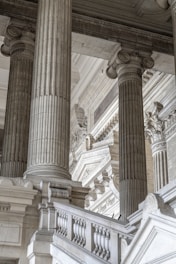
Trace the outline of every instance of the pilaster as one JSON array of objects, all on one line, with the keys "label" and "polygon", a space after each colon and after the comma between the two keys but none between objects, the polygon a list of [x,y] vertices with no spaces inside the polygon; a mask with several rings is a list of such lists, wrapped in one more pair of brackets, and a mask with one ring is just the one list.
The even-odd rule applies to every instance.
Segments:
[{"label": "pilaster", "polygon": [[140,202],[143,201],[147,193],[146,163],[145,154],[144,128],[143,111],[142,84],[142,74],[145,68],[152,68],[154,64],[149,52],[136,49],[124,48],[118,52],[114,60],[110,62],[110,64],[107,70],[107,75],[111,78],[116,78],[118,75],[119,93],[119,163],[120,185],[120,208],[121,216],[120,220],[126,222],[129,215],[136,211]]},{"label": "pilaster", "polygon": [[154,178],[154,184],[155,192],[159,190],[161,188],[168,184],[168,174],[167,153],[167,149],[165,135],[164,131],[165,129],[165,123],[159,117],[159,113],[163,107],[159,102],[154,102],[155,108],[153,112],[148,112],[146,113],[145,122],[145,130],[146,136],[150,139],[152,151],[153,160],[154,168],[153,166]]},{"label": "pilaster", "polygon": [[30,27],[17,26],[12,23],[7,27],[6,37],[4,43],[1,48],[1,52],[5,55],[10,57],[10,68],[7,100],[5,120],[4,135],[2,155],[2,165],[1,172],[3,176],[8,177],[22,177],[27,165],[27,157],[29,126],[30,104],[31,97],[32,77],[33,67],[34,45],[34,36],[33,29]]}]

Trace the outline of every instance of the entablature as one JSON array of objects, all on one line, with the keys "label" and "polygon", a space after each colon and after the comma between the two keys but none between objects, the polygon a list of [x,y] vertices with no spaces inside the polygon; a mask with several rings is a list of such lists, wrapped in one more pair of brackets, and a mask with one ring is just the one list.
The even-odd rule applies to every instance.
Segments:
[{"label": "entablature", "polygon": [[[135,0],[133,4],[129,4],[129,8],[121,1],[112,1],[112,6],[107,5],[107,10],[105,10],[105,3],[100,4],[100,0],[96,0],[95,2],[85,1],[81,2],[82,8],[81,10],[79,0],[73,0],[73,17],[72,26],[73,32],[92,36],[116,42],[125,43],[127,42],[133,45],[144,45],[150,47],[152,50],[168,54],[173,54],[172,25],[168,22],[170,18],[169,10],[158,12],[161,10],[156,10],[154,6],[150,13],[148,9],[146,14],[146,8],[144,4],[145,0],[142,1],[142,6],[136,3],[140,1]],[[0,5],[0,14],[15,19],[22,20],[27,23],[35,24],[37,16],[37,1],[27,1],[21,0],[15,1],[1,0]],[[118,7],[121,3],[122,7],[122,15]],[[92,9],[95,4],[96,6],[96,12]],[[113,5],[116,10],[116,16],[113,10]],[[102,11],[98,14],[98,8]],[[162,17],[167,18],[165,22]],[[152,22],[155,26],[150,25],[153,18]],[[136,5],[136,12],[134,10]]]}]

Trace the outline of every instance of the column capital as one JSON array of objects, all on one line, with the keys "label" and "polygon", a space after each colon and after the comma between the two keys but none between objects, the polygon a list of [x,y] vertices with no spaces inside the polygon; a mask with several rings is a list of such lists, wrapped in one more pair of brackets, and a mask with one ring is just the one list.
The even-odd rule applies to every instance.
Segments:
[{"label": "column capital", "polygon": [[34,30],[31,25],[27,26],[15,25],[14,23],[10,23],[6,30],[6,35],[4,40],[4,44],[1,47],[1,53],[6,56],[19,56],[27,57],[33,59],[35,44],[34,39],[35,41],[35,37]]},{"label": "column capital", "polygon": [[150,139],[151,143],[154,144],[162,141],[165,142],[165,137],[164,133],[165,125],[164,121],[159,118],[159,112],[163,109],[163,105],[162,104],[158,102],[154,102],[154,108],[153,112],[149,112],[149,111],[145,113],[145,118],[144,122],[145,132],[146,138]]},{"label": "column capital", "polygon": [[114,57],[109,61],[107,71],[106,70],[107,76],[112,79],[118,78],[117,77],[120,70],[121,72],[122,68],[127,68],[128,65],[128,71],[129,69],[129,65],[131,69],[132,68],[140,69],[142,75],[142,72],[146,69],[150,69],[154,66],[154,62],[152,58],[151,57],[151,52],[144,50],[140,50],[137,48],[131,49],[133,48],[121,48],[121,49],[117,51]]}]

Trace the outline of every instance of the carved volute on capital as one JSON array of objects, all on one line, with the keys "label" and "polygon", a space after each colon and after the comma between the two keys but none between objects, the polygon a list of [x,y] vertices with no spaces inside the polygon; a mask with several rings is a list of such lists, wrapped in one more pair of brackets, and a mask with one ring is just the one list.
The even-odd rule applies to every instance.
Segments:
[{"label": "carved volute on capital", "polygon": [[30,26],[28,26],[20,27],[13,24],[11,24],[7,27],[6,31],[6,35],[4,40],[4,44],[1,47],[1,53],[6,56],[19,56],[26,57],[29,59],[33,59],[34,54],[35,40],[35,36],[33,28]]},{"label": "carved volute on capital", "polygon": [[145,115],[144,125],[145,127],[145,132],[146,138],[150,139],[150,140],[152,144],[157,142],[160,141],[165,141],[165,137],[164,133],[165,125],[164,121],[159,118],[159,112],[162,110],[163,106],[162,104],[158,102],[154,102],[154,111],[152,112],[146,112]]},{"label": "carved volute on capital", "polygon": [[143,73],[145,69],[150,69],[154,66],[154,62],[152,58],[151,57],[151,53],[149,52],[144,52],[136,49],[128,49],[124,48],[117,52],[117,53],[115,57],[109,62],[108,67],[106,72],[108,77],[112,79],[118,78],[116,77],[119,75],[123,76],[121,75],[128,73],[128,76],[133,74],[138,75],[141,79],[142,73]]},{"label": "carved volute on capital", "polygon": [[159,7],[165,10],[167,10],[169,7],[170,6],[175,8],[176,6],[176,0],[155,0]]}]

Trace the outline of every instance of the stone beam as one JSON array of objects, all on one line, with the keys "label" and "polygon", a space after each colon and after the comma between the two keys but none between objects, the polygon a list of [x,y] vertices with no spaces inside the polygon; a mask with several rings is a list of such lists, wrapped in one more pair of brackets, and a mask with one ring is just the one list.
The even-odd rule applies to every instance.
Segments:
[{"label": "stone beam", "polygon": [[[155,51],[173,55],[173,40],[171,36],[164,35],[157,33],[144,30],[111,22],[104,20],[83,15],[73,12],[72,31],[78,33],[99,38],[115,42],[116,43],[122,43],[122,44],[127,42],[131,45],[142,45],[150,48]],[[32,2],[20,0],[16,1],[14,0],[10,1],[4,0],[0,0],[0,15],[8,16],[14,19],[18,19],[26,21],[28,23],[35,23],[37,15],[37,4]]]},{"label": "stone beam", "polygon": [[151,32],[140,29],[135,28],[107,21],[78,14],[73,13],[73,29],[72,27],[73,32],[79,33],[108,40],[123,44],[127,43],[133,46],[141,46],[146,47],[147,50],[149,48],[155,51],[168,54],[173,55],[173,38],[170,36],[162,35],[158,33]]}]

